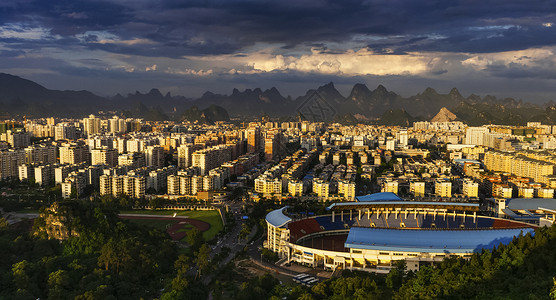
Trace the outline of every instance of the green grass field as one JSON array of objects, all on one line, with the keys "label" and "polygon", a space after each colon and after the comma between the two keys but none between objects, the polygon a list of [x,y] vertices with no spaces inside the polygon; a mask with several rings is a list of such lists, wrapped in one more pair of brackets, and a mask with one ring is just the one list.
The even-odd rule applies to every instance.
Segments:
[{"label": "green grass field", "polygon": [[[210,224],[210,229],[204,232],[203,231],[203,236],[206,241],[213,239],[223,228],[223,224],[220,215],[218,211],[214,210],[183,211],[163,210],[130,210],[128,211],[122,211],[119,213],[126,214],[135,214],[158,215],[167,215],[171,216],[175,213],[179,216],[187,216],[193,219],[200,220]],[[165,222],[165,224],[169,224],[169,221],[159,220],[155,220],[158,222]],[[152,221],[150,220],[140,220],[143,221]],[[139,221],[138,219],[133,221]],[[164,230],[167,227],[163,227]]]}]

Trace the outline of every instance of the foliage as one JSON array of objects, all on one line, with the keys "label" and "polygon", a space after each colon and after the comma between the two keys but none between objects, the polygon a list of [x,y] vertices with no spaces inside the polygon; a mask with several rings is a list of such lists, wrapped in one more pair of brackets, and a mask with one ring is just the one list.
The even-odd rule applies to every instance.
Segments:
[{"label": "foliage", "polygon": [[209,246],[207,244],[203,244],[199,249],[199,250],[196,254],[196,262],[198,271],[198,275],[202,276],[204,274],[208,271],[211,266],[210,261],[210,254],[211,250]]},{"label": "foliage", "polygon": [[279,257],[277,253],[265,248],[263,248],[261,253],[263,258],[267,261],[274,263],[279,260]]},{"label": "foliage", "polygon": [[396,295],[396,299],[419,299],[442,298],[458,299],[469,298],[488,298],[537,299],[546,298],[554,289],[553,277],[556,272],[556,257],[553,250],[556,245],[556,226],[548,228],[540,228],[535,231],[535,236],[528,234],[515,239],[509,245],[501,245],[491,251],[485,250],[481,253],[473,255],[469,261],[458,258],[447,259],[436,268],[430,267],[423,267],[414,277],[403,284]]},{"label": "foliage", "polygon": [[241,227],[242,227],[240,232],[239,234],[239,238],[243,240],[247,239],[251,231],[250,227],[247,224],[243,223]]},{"label": "foliage", "polygon": [[[63,240],[46,239],[45,235],[32,235],[10,228],[0,229],[0,254],[2,258],[0,262],[0,299],[39,298],[64,299],[69,298],[81,299],[154,298],[164,286],[165,279],[172,274],[172,267],[177,257],[177,249],[165,233],[157,230],[149,230],[117,218],[116,212],[101,206],[92,207],[88,204],[84,205],[79,202],[73,202],[65,211],[71,218],[71,225],[78,234]],[[36,220],[35,230],[42,232],[47,224],[44,218]]]},{"label": "foliage", "polygon": [[190,249],[194,252],[198,251],[201,246],[204,242],[204,240],[202,234],[197,228],[193,228],[187,232],[186,239],[189,245]]},{"label": "foliage", "polygon": [[243,283],[240,287],[238,294],[234,299],[243,300],[248,300],[252,299],[254,300],[267,299],[270,297],[271,293],[276,285],[279,284],[279,281],[267,273],[259,277],[255,277],[248,281]]}]

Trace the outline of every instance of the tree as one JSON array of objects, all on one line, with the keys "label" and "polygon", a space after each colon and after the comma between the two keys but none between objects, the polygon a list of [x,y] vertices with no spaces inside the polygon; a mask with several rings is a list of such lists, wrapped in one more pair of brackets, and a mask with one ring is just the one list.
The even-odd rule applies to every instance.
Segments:
[{"label": "tree", "polygon": [[386,277],[386,283],[389,288],[394,289],[398,289],[401,285],[403,283],[404,273],[405,275],[406,266],[405,261],[401,260],[395,263],[396,267],[391,269],[387,276]]},{"label": "tree", "polygon": [[209,246],[205,243],[200,248],[198,253],[197,254],[196,263],[197,261],[198,275],[200,276],[203,274],[209,269],[210,265],[210,254],[211,250]]},{"label": "tree", "polygon": [[5,231],[8,229],[9,225],[9,223],[7,221],[4,217],[0,217],[0,232]]},{"label": "tree", "polygon": [[248,225],[244,223],[242,224],[242,228],[239,234],[239,238],[242,239],[247,239],[250,233],[250,229]]},{"label": "tree", "polygon": [[163,206],[165,201],[161,198],[154,198],[149,201],[149,205],[151,208],[152,209],[157,209]]},{"label": "tree", "polygon": [[51,273],[50,273],[48,278],[49,298],[54,299],[60,299],[66,297],[67,291],[70,287],[70,281],[68,272],[60,269],[56,271]]},{"label": "tree", "polygon": [[124,270],[127,265],[131,260],[132,258],[130,254],[130,246],[128,240],[122,240],[117,242],[111,239],[101,248],[99,259],[98,257],[98,266],[104,266],[106,271],[110,270],[110,266],[116,267],[115,268],[116,273],[119,273],[121,266]]},{"label": "tree", "polygon": [[202,235],[202,234],[203,233],[196,228],[192,228],[194,229],[188,231],[186,237],[186,239],[191,248],[192,252],[196,252],[201,246],[204,242],[204,239]]},{"label": "tree", "polygon": [[28,274],[27,273],[27,272],[30,267],[30,263],[26,260],[24,260],[14,264],[12,267],[12,275],[14,279],[14,283],[16,288],[19,289],[27,289],[29,284],[30,279]]},{"label": "tree", "polygon": [[116,263],[117,258],[116,249],[116,245],[112,239],[110,239],[108,243],[107,243],[101,248],[100,255],[98,258],[98,265],[100,266],[104,266],[106,272],[107,271],[108,271],[111,265]]},{"label": "tree", "polygon": [[172,281],[172,290],[181,292],[185,290],[189,287],[189,282],[186,277],[188,271],[190,267],[190,259],[188,256],[181,254],[175,262],[174,266],[177,271],[177,275]]}]

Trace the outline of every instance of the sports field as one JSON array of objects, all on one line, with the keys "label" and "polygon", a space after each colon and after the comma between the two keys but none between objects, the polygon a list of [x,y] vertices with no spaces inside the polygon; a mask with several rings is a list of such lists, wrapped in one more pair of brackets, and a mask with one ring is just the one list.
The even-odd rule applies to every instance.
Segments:
[{"label": "sports field", "polygon": [[[132,222],[157,228],[168,232],[174,240],[180,240],[184,238],[187,231],[196,226],[201,232],[202,230],[204,239],[208,241],[214,238],[219,231],[223,229],[222,221],[219,212],[215,210],[195,211],[148,210],[132,210],[128,211],[122,211],[121,214],[130,214],[137,215],[132,218],[126,217],[126,219],[130,219]],[[157,218],[149,217],[141,217],[141,215],[157,215],[161,216]],[[173,218],[174,212],[177,216],[188,217],[186,218]]]}]

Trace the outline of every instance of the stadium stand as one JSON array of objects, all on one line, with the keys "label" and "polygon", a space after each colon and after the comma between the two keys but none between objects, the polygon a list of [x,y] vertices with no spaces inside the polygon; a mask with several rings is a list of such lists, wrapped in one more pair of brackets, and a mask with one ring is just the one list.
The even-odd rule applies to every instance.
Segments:
[{"label": "stadium stand", "polygon": [[370,215],[370,220],[367,214],[362,214],[361,219],[354,216],[351,220],[347,217],[344,217],[344,221],[340,221],[338,217],[332,222],[330,216],[320,216],[315,218],[320,226],[320,229],[326,231],[347,229],[353,226],[362,227],[387,228],[426,229],[488,229],[493,228],[497,229],[504,228],[521,228],[525,226],[515,222],[497,219],[496,221],[492,218],[484,216],[462,215],[438,214],[435,216],[432,214],[420,214],[416,215],[412,213],[388,214],[388,216],[384,213],[379,214],[375,212]]},{"label": "stadium stand", "polygon": [[305,219],[288,223],[288,229],[290,229],[290,241],[295,242],[304,236],[310,234],[318,232],[323,231],[321,228],[319,223],[313,218],[308,218],[310,219]]}]

